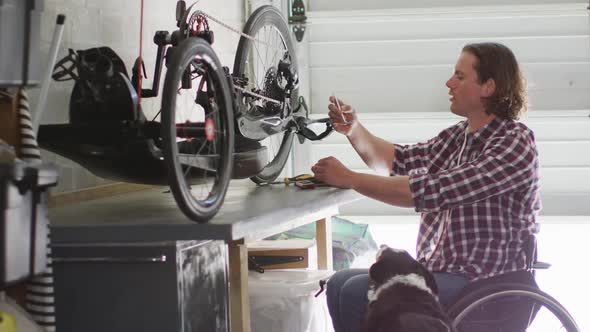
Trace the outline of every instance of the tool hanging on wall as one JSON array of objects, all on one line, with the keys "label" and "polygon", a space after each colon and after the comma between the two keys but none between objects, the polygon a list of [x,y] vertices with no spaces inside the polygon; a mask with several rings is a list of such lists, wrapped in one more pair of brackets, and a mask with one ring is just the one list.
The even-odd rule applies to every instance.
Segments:
[{"label": "tool hanging on wall", "polygon": [[305,14],[305,6],[303,0],[289,0],[289,8],[288,23],[292,26],[292,30],[298,42],[302,42],[306,28],[305,24],[307,18]]},{"label": "tool hanging on wall", "polygon": [[298,263],[303,262],[305,258],[302,256],[278,255],[274,256],[268,256],[252,255],[248,257],[248,269],[261,273],[265,273],[265,267],[270,266],[282,264],[293,263]]}]

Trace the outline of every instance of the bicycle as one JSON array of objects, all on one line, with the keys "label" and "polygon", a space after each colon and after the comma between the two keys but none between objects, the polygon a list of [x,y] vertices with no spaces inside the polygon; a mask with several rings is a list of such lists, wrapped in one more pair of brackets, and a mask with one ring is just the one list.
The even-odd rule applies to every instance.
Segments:
[{"label": "bicycle", "polygon": [[[40,146],[73,160],[99,176],[122,181],[149,184],[169,184],[178,206],[188,218],[197,222],[206,222],[213,218],[222,205],[230,180],[248,178],[259,184],[273,181],[281,172],[288,158],[295,134],[299,135],[299,140],[320,140],[333,131],[328,119],[311,120],[304,99],[298,95],[297,59],[286,21],[278,10],[271,6],[262,6],[250,15],[241,33],[208,14],[178,0],[176,8],[176,19],[179,29],[172,32],[156,31],[153,42],[158,46],[152,88],[144,89],[141,84],[146,71],[141,57],[134,63],[131,80],[121,59],[107,47],[75,52],[71,50],[69,55],[55,65],[54,80],[76,80],[70,100],[70,124],[40,126]],[[214,41],[214,33],[209,27],[210,20],[241,34],[232,72],[221,64],[211,45]],[[163,86],[160,112],[151,121],[145,118],[138,100],[158,96],[161,71],[164,64],[167,68]],[[323,123],[327,127],[319,135],[307,127],[313,123]],[[161,113],[161,122],[155,121]]]}]

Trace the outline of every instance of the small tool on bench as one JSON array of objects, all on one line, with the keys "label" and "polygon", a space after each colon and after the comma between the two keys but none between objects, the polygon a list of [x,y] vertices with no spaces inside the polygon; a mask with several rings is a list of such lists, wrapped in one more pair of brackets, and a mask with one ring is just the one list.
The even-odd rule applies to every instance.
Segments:
[{"label": "small tool on bench", "polygon": [[291,184],[293,184],[299,188],[304,189],[312,189],[316,187],[323,186],[327,186],[326,184],[318,180],[311,174],[301,174],[294,177],[286,177],[280,181],[276,181],[259,184],[262,186],[266,185],[281,184],[288,186]]},{"label": "small tool on bench", "polygon": [[314,178],[310,179],[298,181],[295,184],[298,188],[303,189],[313,189],[317,187],[325,187],[329,186],[329,185]]}]

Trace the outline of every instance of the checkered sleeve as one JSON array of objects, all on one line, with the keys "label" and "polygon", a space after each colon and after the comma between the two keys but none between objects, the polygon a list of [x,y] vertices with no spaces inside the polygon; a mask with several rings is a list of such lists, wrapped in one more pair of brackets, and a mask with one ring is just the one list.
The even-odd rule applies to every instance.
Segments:
[{"label": "checkered sleeve", "polygon": [[410,186],[417,212],[434,212],[480,201],[492,196],[522,190],[531,185],[537,179],[536,169],[538,165],[538,157],[532,132],[517,128],[502,136],[491,139],[478,157],[453,168],[434,174],[410,174]]},{"label": "checkered sleeve", "polygon": [[412,145],[404,145],[394,144],[394,150],[395,156],[391,172],[391,176],[398,175],[408,175],[408,172],[414,169],[420,168],[426,165],[431,145],[428,141],[427,143],[420,143]]},{"label": "checkered sleeve", "polygon": [[397,175],[402,176],[410,174],[412,170],[425,169],[429,165],[433,152],[436,153],[444,148],[441,146],[451,138],[457,130],[458,126],[453,126],[442,131],[435,137],[426,142],[409,145],[394,144],[394,159],[390,175],[395,176]]}]

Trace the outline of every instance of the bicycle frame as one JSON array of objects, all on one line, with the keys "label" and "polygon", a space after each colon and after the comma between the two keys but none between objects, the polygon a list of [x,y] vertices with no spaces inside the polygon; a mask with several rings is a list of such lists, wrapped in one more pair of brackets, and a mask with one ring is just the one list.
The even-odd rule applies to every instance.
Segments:
[{"label": "bicycle frame", "polygon": [[[247,110],[247,106],[240,102],[238,97],[234,98],[233,106],[234,116],[236,120],[236,139],[244,138],[258,140],[286,131],[297,131],[301,142],[305,139],[318,140],[327,136],[333,130],[327,119],[315,120],[309,119],[307,106],[303,97],[299,97],[296,102],[296,106],[292,108],[288,99],[279,102],[281,111],[274,114],[265,114],[254,116]],[[160,81],[164,60],[172,56],[173,52],[180,42],[187,38],[202,38],[211,44],[213,40],[213,31],[206,29],[196,33],[191,32],[186,22],[191,7],[185,9],[181,4],[177,10],[177,24],[180,29],[170,33],[166,31],[156,31],[153,40],[158,47],[151,90],[141,88],[141,96],[145,98],[157,97],[159,93]],[[288,82],[284,89],[289,96],[292,90],[297,88],[298,80],[295,73],[291,68],[291,64],[280,59],[277,70],[277,75],[281,75]],[[229,69],[225,67],[231,90],[241,90],[247,83],[247,78],[229,74]],[[138,90],[140,69],[143,71],[143,75],[147,77],[144,63],[139,57],[132,68],[132,84]],[[319,135],[306,127],[313,123],[326,123],[326,130]],[[204,132],[198,129],[200,124],[196,123],[183,124],[185,132],[189,131],[199,135]],[[187,73],[182,85],[183,90],[192,88],[190,73]],[[304,114],[299,115],[302,109],[306,110]],[[266,98],[260,95],[260,99]]]}]

